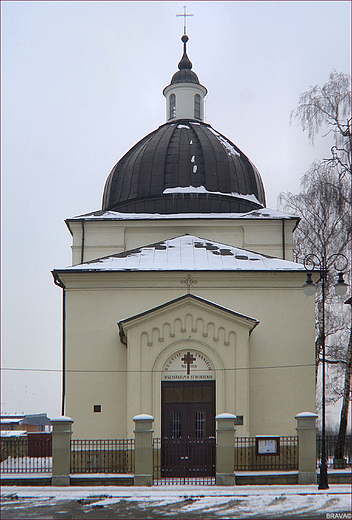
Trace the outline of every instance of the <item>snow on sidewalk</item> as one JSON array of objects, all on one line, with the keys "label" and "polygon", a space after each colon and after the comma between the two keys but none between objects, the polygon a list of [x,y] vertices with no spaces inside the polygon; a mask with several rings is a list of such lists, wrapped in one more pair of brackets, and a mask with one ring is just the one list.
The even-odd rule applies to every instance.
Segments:
[{"label": "snow on sidewalk", "polygon": [[62,506],[67,502],[79,502],[83,508],[97,507],[103,509],[116,511],[120,503],[129,504],[136,510],[145,511],[151,509],[160,508],[169,515],[199,515],[206,512],[208,517],[213,514],[217,518],[233,518],[278,517],[283,518],[290,515],[324,514],[324,518],[337,518],[336,513],[344,514],[338,518],[351,518],[351,485],[331,485],[328,490],[318,490],[316,485],[304,486],[274,486],[240,486],[236,487],[202,486],[159,486],[150,488],[140,487],[117,487],[113,486],[97,487],[81,487],[73,486],[65,488],[57,487],[22,487],[8,486],[2,489],[2,504],[8,512],[11,506],[16,507],[16,502],[27,503],[32,506],[49,505],[54,508],[59,502]]}]

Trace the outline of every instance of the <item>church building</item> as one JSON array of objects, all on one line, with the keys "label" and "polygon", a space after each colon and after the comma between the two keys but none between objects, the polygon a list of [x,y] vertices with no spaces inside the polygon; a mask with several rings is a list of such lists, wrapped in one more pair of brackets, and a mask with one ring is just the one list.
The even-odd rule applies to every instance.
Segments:
[{"label": "church building", "polygon": [[265,192],[260,174],[248,157],[229,139],[204,121],[204,102],[207,92],[195,73],[187,53],[188,36],[182,35],[183,52],[177,71],[163,91],[166,102],[166,122],[139,141],[113,167],[105,183],[101,209],[65,220],[72,237],[72,265],[52,271],[55,283],[63,289],[63,380],[62,413],[74,419],[73,436],[80,439],[120,439],[133,437],[133,416],[150,413],[154,418],[155,437],[215,437],[215,416],[222,413],[236,414],[236,436],[277,435],[296,435],[296,413],[315,410],[314,301],[304,295],[302,288],[306,278],[304,267],[292,260],[292,234],[299,221],[297,217],[266,208]]}]

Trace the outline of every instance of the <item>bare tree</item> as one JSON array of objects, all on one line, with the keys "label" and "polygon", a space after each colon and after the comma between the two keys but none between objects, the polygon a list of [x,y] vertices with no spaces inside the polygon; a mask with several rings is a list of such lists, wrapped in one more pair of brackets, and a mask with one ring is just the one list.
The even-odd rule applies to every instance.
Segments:
[{"label": "bare tree", "polygon": [[[281,193],[279,199],[280,207],[284,210],[298,215],[301,220],[294,234],[294,259],[300,263],[307,254],[314,253],[320,258],[328,258],[333,254],[340,253],[350,257],[350,250],[349,245],[351,240],[350,207],[351,187],[347,177],[340,177],[337,166],[330,162],[313,163],[309,171],[304,175],[301,181],[302,190],[299,194]],[[329,287],[335,281],[328,279],[328,288],[326,298],[328,309],[326,315],[326,335],[328,351],[332,353],[331,360],[336,359],[338,350],[335,343],[348,326],[348,313],[346,308],[342,313],[335,297]],[[316,378],[321,357],[322,338],[321,315],[321,295],[318,290],[316,294],[317,309],[316,332]],[[328,264],[328,269],[333,266]]]},{"label": "bare tree", "polygon": [[[308,137],[313,145],[314,139],[321,130],[326,130],[325,135],[333,133],[334,145],[331,149],[331,156],[315,163],[303,177],[301,183],[302,192],[297,195],[290,193],[282,193],[279,198],[279,205],[287,211],[293,212],[301,217],[300,224],[294,234],[294,252],[296,261],[301,261],[306,254],[313,253],[320,257],[328,258],[333,253],[343,253],[348,257],[350,264],[351,220],[351,105],[350,76],[332,70],[328,82],[322,87],[316,85],[300,96],[298,106],[292,111],[291,118],[297,119],[303,130],[308,132]],[[326,326],[327,363],[336,365],[335,374],[340,376],[334,383],[341,382],[341,373],[344,373],[344,385],[337,384],[331,397],[335,399],[343,398],[338,438],[335,453],[335,461],[342,459],[344,450],[351,388],[351,340],[350,307],[337,305],[336,299],[329,290],[332,280],[328,280]],[[316,377],[321,359],[322,334],[321,321],[321,296],[318,291],[316,295],[317,310],[316,359]]]},{"label": "bare tree", "polygon": [[300,95],[298,106],[291,112],[291,119],[297,119],[303,130],[308,132],[308,137],[311,143],[314,144],[314,139],[321,129],[328,130],[325,135],[333,133],[334,145],[332,151],[332,159],[341,162],[341,167],[351,173],[351,101],[350,78],[349,74],[338,73],[333,69],[330,74],[329,81],[322,87],[316,85]]}]

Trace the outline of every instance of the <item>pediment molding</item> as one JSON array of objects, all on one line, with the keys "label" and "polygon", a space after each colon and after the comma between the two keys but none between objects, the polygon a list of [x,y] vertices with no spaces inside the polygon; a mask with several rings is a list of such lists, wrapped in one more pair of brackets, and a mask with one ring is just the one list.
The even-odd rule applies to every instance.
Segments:
[{"label": "pediment molding", "polygon": [[169,343],[178,339],[187,337],[214,343],[218,343],[228,346],[235,337],[238,327],[245,327],[249,334],[259,322],[254,319],[190,294],[171,301],[140,314],[122,321],[118,323],[121,341],[127,345],[128,332],[138,327],[141,340],[141,346],[151,346],[165,342]]}]

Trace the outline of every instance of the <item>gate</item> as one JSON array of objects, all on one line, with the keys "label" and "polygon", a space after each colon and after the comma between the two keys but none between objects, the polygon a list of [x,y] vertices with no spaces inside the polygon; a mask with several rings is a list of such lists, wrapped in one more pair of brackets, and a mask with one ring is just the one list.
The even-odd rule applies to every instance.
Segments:
[{"label": "gate", "polygon": [[204,484],[210,485],[215,484],[215,465],[216,447],[215,436],[203,439],[181,438],[172,438],[154,439],[154,480],[155,484]]}]

